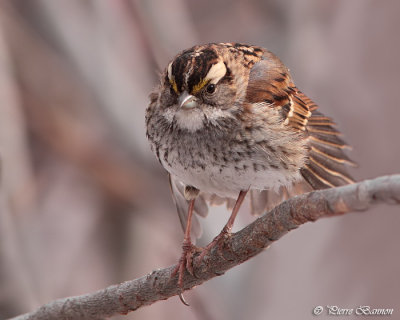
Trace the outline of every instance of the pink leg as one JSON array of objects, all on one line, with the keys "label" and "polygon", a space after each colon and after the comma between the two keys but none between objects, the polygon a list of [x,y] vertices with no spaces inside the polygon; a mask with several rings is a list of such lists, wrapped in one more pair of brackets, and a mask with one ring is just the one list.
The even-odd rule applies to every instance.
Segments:
[{"label": "pink leg", "polygon": [[194,246],[191,242],[191,236],[190,236],[192,216],[194,207],[195,199],[194,199],[189,202],[188,215],[184,238],[182,246],[182,253],[181,257],[177,266],[172,273],[171,276],[172,278],[178,271],[178,285],[181,289],[183,286],[183,276],[185,268],[187,269],[190,274],[193,274],[192,258]]},{"label": "pink leg", "polygon": [[231,233],[232,228],[238,212],[248,191],[248,190],[242,191],[244,190],[240,191],[240,192],[233,209],[231,215],[226,224],[218,236],[214,238],[212,242],[204,248],[199,257],[199,261],[201,261],[207,253],[209,253],[212,248],[216,245],[221,245],[224,238]]},{"label": "pink leg", "polygon": [[238,212],[241,206],[248,191],[249,190],[244,190],[246,191],[240,191],[240,192],[235,204],[230,217],[228,221],[224,227],[222,231],[222,232],[229,233],[230,233],[232,228]]}]

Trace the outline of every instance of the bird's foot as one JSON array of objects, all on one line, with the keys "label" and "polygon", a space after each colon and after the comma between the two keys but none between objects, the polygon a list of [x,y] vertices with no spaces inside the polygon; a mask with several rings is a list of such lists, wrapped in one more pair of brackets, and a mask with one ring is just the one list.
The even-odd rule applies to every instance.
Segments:
[{"label": "bird's foot", "polygon": [[189,274],[193,276],[194,275],[193,268],[193,256],[194,254],[202,251],[202,249],[197,247],[190,242],[192,241],[184,241],[183,245],[182,246],[182,254],[177,265],[171,274],[171,278],[175,277],[175,276],[178,272],[178,285],[183,291],[183,278],[185,270],[187,270]]},{"label": "bird's foot", "polygon": [[201,263],[206,255],[210,253],[212,249],[216,247],[217,253],[222,257],[224,257],[223,252],[223,247],[226,240],[231,234],[230,230],[226,227],[224,227],[220,233],[220,234],[215,237],[206,247],[202,248],[201,252],[197,259],[196,258],[197,263]]}]

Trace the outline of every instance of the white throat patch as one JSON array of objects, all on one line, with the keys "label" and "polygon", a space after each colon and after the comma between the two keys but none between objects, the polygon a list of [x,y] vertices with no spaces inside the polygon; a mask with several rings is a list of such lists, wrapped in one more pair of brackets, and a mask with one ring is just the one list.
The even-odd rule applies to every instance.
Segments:
[{"label": "white throat patch", "polygon": [[179,127],[183,129],[186,129],[191,132],[194,132],[203,128],[204,126],[204,122],[203,124],[204,118],[205,120],[204,113],[198,108],[193,108],[195,109],[187,110],[178,110],[175,115],[175,118]]},{"label": "white throat patch", "polygon": [[190,110],[185,110],[179,109],[176,111],[172,108],[170,108],[165,111],[163,115],[166,120],[171,124],[175,119],[177,124],[181,129],[185,129],[191,132],[196,132],[194,131],[201,130],[204,126],[204,121],[207,121],[214,126],[218,126],[218,120],[221,118],[233,118],[232,114],[227,110],[223,110],[216,108],[206,108],[203,110],[199,108],[195,108]]}]

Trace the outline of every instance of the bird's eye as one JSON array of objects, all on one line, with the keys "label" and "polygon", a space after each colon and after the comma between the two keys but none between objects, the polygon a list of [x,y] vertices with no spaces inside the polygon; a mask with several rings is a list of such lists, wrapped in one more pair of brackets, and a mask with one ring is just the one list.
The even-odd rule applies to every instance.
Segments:
[{"label": "bird's eye", "polygon": [[216,88],[215,84],[210,84],[206,87],[206,91],[209,95],[210,94],[214,93]]}]

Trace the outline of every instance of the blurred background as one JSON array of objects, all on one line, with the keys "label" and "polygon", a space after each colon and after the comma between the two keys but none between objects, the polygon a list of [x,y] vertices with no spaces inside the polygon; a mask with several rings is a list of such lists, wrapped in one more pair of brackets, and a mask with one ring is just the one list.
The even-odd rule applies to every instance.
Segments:
[{"label": "blurred background", "polygon": [[[400,2],[396,0],[296,0],[246,1],[64,0],[0,0],[0,152],[1,156],[0,223],[0,319],[31,311],[52,299],[91,292],[112,284],[139,277],[155,269],[175,264],[180,256],[183,235],[169,191],[167,176],[151,152],[145,137],[144,115],[149,93],[157,84],[158,74],[178,51],[199,43],[216,42],[240,42],[264,46],[278,55],[290,69],[298,87],[320,105],[320,110],[335,119],[348,142],[355,147],[350,156],[361,165],[351,173],[359,180],[399,172],[400,106],[398,100],[400,64]],[[369,305],[373,308],[394,308],[394,319],[400,314],[399,207],[380,206],[368,212],[346,215],[305,225],[284,237],[259,256],[186,294],[191,307],[187,309],[176,296],[117,319],[311,319],[314,306],[338,305],[341,309]],[[212,210],[207,218],[201,220],[205,233],[199,244],[205,245],[220,231],[229,214],[222,206]],[[244,207],[236,225],[236,230],[253,220]]]}]

